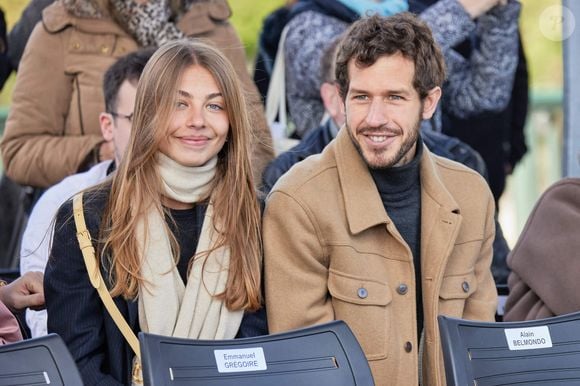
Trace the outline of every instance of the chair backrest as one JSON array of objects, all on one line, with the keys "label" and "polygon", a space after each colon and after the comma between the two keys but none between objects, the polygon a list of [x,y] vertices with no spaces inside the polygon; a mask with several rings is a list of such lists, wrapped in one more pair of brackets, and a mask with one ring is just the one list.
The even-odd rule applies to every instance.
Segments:
[{"label": "chair backrest", "polygon": [[146,385],[154,386],[167,385],[192,386],[196,385],[211,386],[298,386],[302,385],[331,386],[372,386],[374,383],[370,369],[360,345],[347,325],[342,320],[279,334],[249,338],[216,341],[183,339],[140,333],[140,339],[144,381]]},{"label": "chair backrest", "polygon": [[580,385],[580,312],[550,318],[519,322],[505,322],[501,323],[469,321],[442,316],[438,316],[448,386],[459,385],[463,386],[470,385],[484,386],[501,385],[557,385],[576,386]]},{"label": "chair backrest", "polygon": [[37,385],[66,386],[82,386],[83,383],[75,363],[63,341],[57,334],[50,334],[43,337],[27,340],[0,346],[0,386]]}]

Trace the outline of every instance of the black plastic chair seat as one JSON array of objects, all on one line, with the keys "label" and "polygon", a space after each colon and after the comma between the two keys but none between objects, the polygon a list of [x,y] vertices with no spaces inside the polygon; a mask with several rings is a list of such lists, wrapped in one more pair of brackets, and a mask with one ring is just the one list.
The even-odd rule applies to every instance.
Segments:
[{"label": "black plastic chair seat", "polygon": [[139,337],[141,348],[144,380],[146,385],[154,386],[167,385],[192,386],[196,385],[211,386],[299,386],[303,385],[330,386],[370,386],[374,384],[370,369],[360,345],[347,325],[342,320],[285,333],[242,339],[216,341],[183,339],[140,333]]}]

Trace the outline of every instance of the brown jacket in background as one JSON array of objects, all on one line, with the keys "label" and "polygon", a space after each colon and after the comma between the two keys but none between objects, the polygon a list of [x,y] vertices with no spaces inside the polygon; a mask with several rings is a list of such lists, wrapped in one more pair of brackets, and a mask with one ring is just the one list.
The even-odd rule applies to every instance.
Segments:
[{"label": "brown jacket in background", "polygon": [[[13,94],[11,108],[0,147],[7,175],[20,184],[42,187],[48,187],[90,165],[93,160],[92,152],[103,140],[99,126],[99,113],[105,110],[102,88],[102,81],[105,71],[120,57],[139,48],[134,39],[109,17],[97,18],[81,18],[73,16],[58,1],[44,10],[42,23],[37,25],[30,38],[21,61]],[[226,0],[214,0],[197,3],[179,20],[178,27],[189,36],[205,38],[222,50],[235,67],[246,91],[251,123],[254,130],[252,161],[256,181],[260,181],[262,170],[273,157],[271,138],[257,90],[247,71],[244,50],[235,30],[227,20],[232,15]]]},{"label": "brown jacket in background", "polygon": [[504,321],[514,321],[540,319],[580,311],[580,294],[579,290],[580,266],[580,238],[577,230],[580,224],[580,178],[568,178],[557,182],[547,189],[538,201],[529,217],[516,245],[508,257],[508,265],[512,271],[508,277],[509,295],[505,305]]},{"label": "brown jacket in background", "polygon": [[[415,279],[412,253],[386,212],[375,184],[366,165],[343,127],[336,139],[319,155],[313,156],[296,165],[277,182],[267,201],[263,226],[265,254],[265,284],[269,329],[273,333],[340,319],[344,320],[355,333],[369,361],[377,385],[419,385],[419,359],[415,298]],[[421,187],[421,255],[425,342],[423,348],[423,385],[445,385],[445,378],[437,319],[438,314],[477,320],[494,320],[497,296],[490,268],[494,235],[494,201],[485,181],[479,174],[457,163],[434,155],[425,147],[420,165]],[[402,283],[407,285],[407,291],[400,290]]]}]

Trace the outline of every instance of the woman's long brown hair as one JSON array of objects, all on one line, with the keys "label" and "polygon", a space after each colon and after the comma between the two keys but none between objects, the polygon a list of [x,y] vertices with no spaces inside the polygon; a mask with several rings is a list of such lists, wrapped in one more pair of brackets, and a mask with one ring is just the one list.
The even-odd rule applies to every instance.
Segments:
[{"label": "woman's long brown hair", "polygon": [[[145,68],[138,85],[130,143],[116,173],[111,182],[111,193],[103,215],[100,234],[103,242],[97,254],[110,265],[111,295],[133,299],[138,296],[139,286],[144,283],[140,271],[142,252],[136,240],[136,229],[139,221],[146,221],[149,210],[157,210],[162,215],[166,214],[161,204],[162,190],[156,160],[160,142],[165,138],[174,108],[178,85],[184,70],[193,65],[202,66],[212,74],[223,96],[230,124],[228,139],[218,156],[217,172],[210,195],[214,206],[214,224],[220,224],[216,229],[219,235],[216,245],[211,246],[210,251],[202,251],[192,258],[199,258],[214,249],[226,245],[230,250],[229,274],[225,291],[217,296],[223,299],[230,310],[257,310],[261,304],[261,216],[250,165],[250,130],[243,93],[232,65],[218,50],[198,40],[180,40],[163,46],[153,55]],[[179,260],[179,246],[166,225],[171,242],[175,261]]]}]

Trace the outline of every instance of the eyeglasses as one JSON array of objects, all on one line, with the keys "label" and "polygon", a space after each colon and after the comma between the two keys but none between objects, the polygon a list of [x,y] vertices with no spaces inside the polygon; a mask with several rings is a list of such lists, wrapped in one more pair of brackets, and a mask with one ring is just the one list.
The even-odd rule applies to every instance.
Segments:
[{"label": "eyeglasses", "polygon": [[122,114],[115,112],[110,112],[110,114],[114,117],[127,119],[131,123],[134,115],[134,113],[129,114],[129,115]]}]

